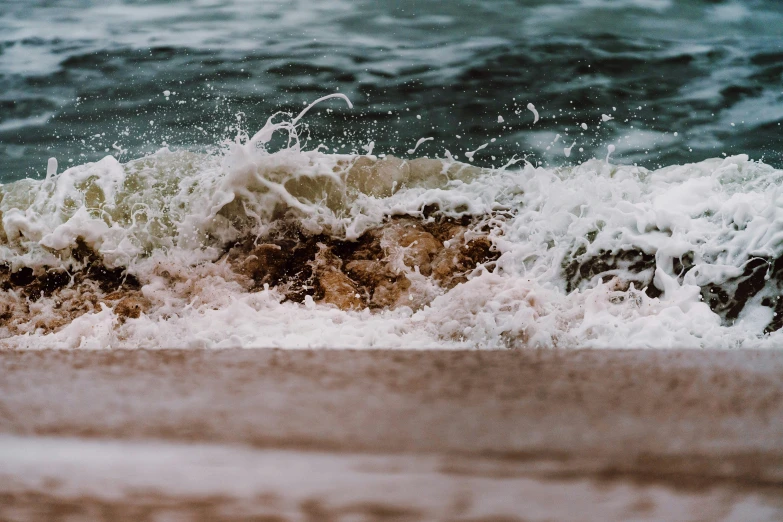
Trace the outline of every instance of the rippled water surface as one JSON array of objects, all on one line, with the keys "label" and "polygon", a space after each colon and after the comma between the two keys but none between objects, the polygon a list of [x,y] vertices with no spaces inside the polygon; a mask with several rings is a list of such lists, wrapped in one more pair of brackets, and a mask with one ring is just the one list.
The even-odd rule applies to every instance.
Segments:
[{"label": "rippled water surface", "polygon": [[[783,3],[757,0],[658,0],[462,1],[324,1],[263,2],[238,0],[160,2],[65,0],[57,1],[0,0],[0,182],[44,175],[47,157],[56,156],[62,166],[94,161],[110,153],[125,161],[164,147],[206,150],[235,135],[237,122],[254,131],[275,111],[298,111],[304,102],[338,90],[354,100],[355,109],[325,105],[307,118],[311,148],[323,142],[329,151],[358,152],[372,141],[376,151],[405,155],[422,136],[435,138],[422,144],[416,155],[443,156],[446,149],[459,158],[489,141],[474,157],[475,164],[496,167],[515,154],[546,165],[572,164],[606,154],[607,144],[615,144],[614,162],[654,167],[743,153],[777,167],[783,164]],[[535,125],[527,104],[533,103],[542,117]],[[575,143],[568,158],[562,150]]]}]

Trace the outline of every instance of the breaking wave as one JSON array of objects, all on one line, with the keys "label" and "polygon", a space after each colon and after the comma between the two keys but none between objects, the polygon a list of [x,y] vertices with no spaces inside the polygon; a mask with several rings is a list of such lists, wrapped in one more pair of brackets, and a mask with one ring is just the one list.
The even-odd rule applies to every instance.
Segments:
[{"label": "breaking wave", "polygon": [[[206,347],[514,348],[519,347],[684,347],[703,348],[769,347],[781,344],[783,321],[783,172],[742,155],[653,170],[595,159],[574,167],[546,168],[515,160],[500,169],[478,168],[447,157],[407,160],[385,155],[341,155],[302,149],[297,132],[299,121],[311,106],[294,118],[276,114],[256,135],[241,134],[216,154],[163,150],[123,164],[111,156],[36,180],[26,179],[0,186],[0,346],[9,348]],[[272,136],[283,136],[286,146],[271,151]]]}]

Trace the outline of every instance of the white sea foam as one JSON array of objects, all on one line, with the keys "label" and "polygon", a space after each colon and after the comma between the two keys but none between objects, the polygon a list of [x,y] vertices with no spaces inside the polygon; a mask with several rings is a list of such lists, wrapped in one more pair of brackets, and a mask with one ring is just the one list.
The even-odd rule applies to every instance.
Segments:
[{"label": "white sea foam", "polygon": [[[267,125],[252,137],[241,135],[218,156],[161,150],[154,155],[122,164],[110,156],[98,162],[76,166],[43,180],[23,180],[0,187],[0,258],[13,272],[27,266],[39,271],[49,267],[80,268],[72,254],[79,241],[94,250],[108,267],[122,267],[141,281],[141,294],[153,304],[145,314],[124,320],[106,303],[50,332],[21,324],[14,333],[0,326],[1,345],[25,348],[190,347],[265,346],[295,347],[480,348],[526,347],[770,347],[783,342],[781,331],[764,332],[774,320],[780,282],[772,266],[783,254],[783,172],[741,155],[654,170],[593,160],[574,167],[554,169],[533,166],[481,169],[445,159],[402,160],[390,157],[332,155],[300,149],[295,126],[300,117]],[[466,282],[447,291],[427,282],[416,270],[407,275],[415,285],[427,285],[427,300],[392,310],[345,311],[307,299],[302,303],[288,302],[276,288],[250,291],[221,259],[228,245],[240,239],[262,235],[277,218],[295,219],[307,233],[323,233],[351,241],[394,214],[422,217],[426,207],[439,208],[437,217],[473,216],[488,232],[501,256],[492,267],[477,266]],[[706,288],[719,287],[737,292],[749,262],[756,258],[768,263],[768,281],[740,302],[738,314],[726,313],[702,300]],[[39,314],[57,314],[57,299],[45,296],[28,305]],[[275,132],[288,132],[290,146],[274,153],[263,148]],[[4,292],[10,301],[22,299],[13,289]]]},{"label": "white sea foam", "polygon": [[[496,461],[456,456],[365,454],[331,452],[279,450],[231,445],[179,443],[166,441],[106,440],[1,435],[0,440],[0,478],[10,505],[0,505],[0,515],[15,520],[43,510],[37,502],[40,497],[46,505],[101,502],[154,512],[162,515],[156,519],[195,519],[204,509],[194,498],[208,498],[219,507],[212,512],[231,513],[231,518],[290,519],[301,512],[304,519],[311,505],[318,502],[322,520],[332,514],[343,519],[371,519],[380,509],[419,513],[424,520],[441,520],[451,518],[458,505],[461,517],[468,520],[515,519],[521,502],[532,520],[616,520],[628,518],[628,505],[642,504],[649,520],[678,520],[693,512],[706,513],[705,517],[736,521],[777,519],[781,510],[773,497],[716,488],[705,491],[681,491],[657,485],[595,482],[588,478],[553,479],[537,477],[541,464],[500,467]],[[502,481],[488,473],[486,469],[508,472]],[[159,500],[164,507],[158,510],[150,499]],[[471,502],[464,502],[469,491]]]},{"label": "white sea foam", "polygon": [[534,121],[533,122],[534,124],[538,122],[539,118],[539,114],[535,107],[533,103],[528,103],[527,106],[528,110],[529,110],[533,113],[534,117]]}]

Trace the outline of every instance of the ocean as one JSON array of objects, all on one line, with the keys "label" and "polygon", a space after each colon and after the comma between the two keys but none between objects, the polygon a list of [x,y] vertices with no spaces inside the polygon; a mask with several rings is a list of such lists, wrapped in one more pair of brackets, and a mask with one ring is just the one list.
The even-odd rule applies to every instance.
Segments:
[{"label": "ocean", "polygon": [[262,2],[231,0],[176,2],[0,1],[0,346],[20,348],[292,347],[359,348],[656,348],[751,348],[781,346],[783,334],[783,3],[758,0],[659,0]]}]

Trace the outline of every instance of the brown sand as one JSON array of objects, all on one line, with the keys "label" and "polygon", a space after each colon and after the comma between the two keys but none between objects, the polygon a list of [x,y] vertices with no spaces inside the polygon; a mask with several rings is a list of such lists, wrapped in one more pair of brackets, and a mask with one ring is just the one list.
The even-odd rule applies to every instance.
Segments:
[{"label": "brown sand", "polygon": [[[531,351],[473,352],[226,350],[218,351],[0,352],[0,433],[11,435],[0,447],[43,436],[113,439],[134,452],[136,441],[155,439],[173,443],[236,444],[255,455],[287,455],[282,460],[352,459],[374,454],[391,460],[409,487],[422,477],[430,477],[424,488],[470,480],[474,491],[501,492],[512,483],[528,492],[528,498],[510,490],[506,501],[476,519],[432,507],[405,508],[403,499],[362,511],[312,512],[329,501],[310,496],[299,502],[296,514],[265,505],[267,520],[542,520],[508,499],[526,498],[527,506],[582,482],[593,491],[582,498],[571,492],[577,511],[609,497],[653,504],[635,515],[595,515],[607,518],[670,519],[660,508],[677,505],[675,497],[691,501],[682,520],[736,519],[734,508],[755,498],[750,519],[783,521],[783,352],[723,351]],[[182,498],[151,492],[110,499],[70,492],[66,498],[46,487],[24,486],[24,477],[3,475],[0,464],[0,518],[4,520],[57,517],[68,511],[87,519],[141,519],[171,508],[187,519],[228,519],[232,500],[221,497]],[[351,507],[368,499],[374,482],[359,478],[351,490]],[[411,462],[435,458],[440,464],[411,475]],[[669,491],[668,500],[653,496],[656,487]],[[296,488],[288,488],[278,496],[296,498]],[[708,505],[723,510],[704,519]],[[321,470],[328,475],[332,460],[325,460]],[[428,496],[414,488],[411,498]],[[572,519],[561,513],[551,520]]]}]

